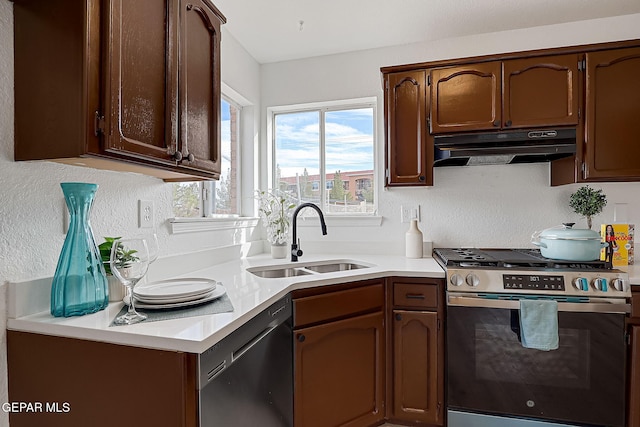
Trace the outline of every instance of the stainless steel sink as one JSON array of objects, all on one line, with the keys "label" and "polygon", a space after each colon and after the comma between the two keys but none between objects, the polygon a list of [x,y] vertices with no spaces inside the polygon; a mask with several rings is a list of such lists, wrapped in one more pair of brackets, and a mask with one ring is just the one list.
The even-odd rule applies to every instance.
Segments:
[{"label": "stainless steel sink", "polygon": [[248,269],[249,272],[257,276],[265,278],[281,278],[298,276],[311,274],[311,273],[300,268],[266,268],[268,269],[260,268],[254,268],[252,269]]},{"label": "stainless steel sink", "polygon": [[310,265],[305,266],[306,269],[314,271],[318,273],[327,273],[332,272],[353,270],[357,269],[368,268],[368,266],[360,264],[349,262],[334,262],[322,264]]},{"label": "stainless steel sink", "polygon": [[289,265],[253,267],[247,269],[248,272],[263,278],[282,278],[318,274],[348,271],[372,267],[371,265],[351,260],[344,260],[335,260],[319,261]]}]

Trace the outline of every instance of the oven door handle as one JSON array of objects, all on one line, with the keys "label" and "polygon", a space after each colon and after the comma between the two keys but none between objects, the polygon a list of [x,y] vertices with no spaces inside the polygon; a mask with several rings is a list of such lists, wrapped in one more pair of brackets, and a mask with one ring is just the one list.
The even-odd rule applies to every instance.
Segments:
[{"label": "oven door handle", "polygon": [[[558,311],[567,312],[583,312],[606,313],[630,313],[631,306],[624,299],[615,299],[591,298],[586,302],[558,302]],[[470,296],[461,296],[448,294],[447,306],[470,307],[492,308],[505,309],[519,309],[520,305],[519,300],[494,299]]]}]

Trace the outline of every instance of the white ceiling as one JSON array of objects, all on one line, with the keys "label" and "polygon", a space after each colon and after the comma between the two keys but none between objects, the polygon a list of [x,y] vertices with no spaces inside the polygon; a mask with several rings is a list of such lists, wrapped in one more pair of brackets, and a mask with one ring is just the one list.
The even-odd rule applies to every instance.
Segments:
[{"label": "white ceiling", "polygon": [[[226,29],[260,64],[359,50],[470,35],[629,14],[640,13],[640,0],[212,0],[227,19]],[[300,32],[300,21],[304,22]]]}]

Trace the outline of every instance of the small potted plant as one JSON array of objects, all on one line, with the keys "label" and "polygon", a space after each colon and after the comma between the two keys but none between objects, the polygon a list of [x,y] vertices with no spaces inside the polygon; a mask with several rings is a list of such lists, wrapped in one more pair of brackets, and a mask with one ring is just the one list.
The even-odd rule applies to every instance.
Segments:
[{"label": "small potted plant", "polygon": [[110,257],[112,247],[115,240],[120,239],[120,237],[105,237],[105,242],[101,243],[98,247],[107,277],[109,288],[109,302],[122,301],[125,295],[125,288],[122,284],[111,272]]},{"label": "small potted plant", "polygon": [[606,195],[604,195],[602,189],[597,190],[593,189],[587,185],[580,188],[575,192],[570,195],[569,206],[577,213],[587,218],[588,229],[592,229],[592,217],[601,213],[607,202]]},{"label": "small potted plant", "polygon": [[290,196],[283,192],[278,190],[266,191],[257,190],[256,197],[258,201],[258,212],[260,217],[267,232],[267,239],[271,245],[271,250],[273,258],[285,258],[287,254],[287,245],[289,237],[289,231],[292,213],[296,206],[295,202]]}]

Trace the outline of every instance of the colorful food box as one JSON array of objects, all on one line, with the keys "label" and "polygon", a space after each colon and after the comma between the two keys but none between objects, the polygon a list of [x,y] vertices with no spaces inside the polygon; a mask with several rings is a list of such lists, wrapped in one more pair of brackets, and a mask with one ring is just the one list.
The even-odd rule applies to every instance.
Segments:
[{"label": "colorful food box", "polygon": [[634,260],[634,224],[601,224],[601,235],[603,242],[607,242],[609,245],[602,249],[600,259],[611,263],[612,266],[624,266],[633,264]]}]

